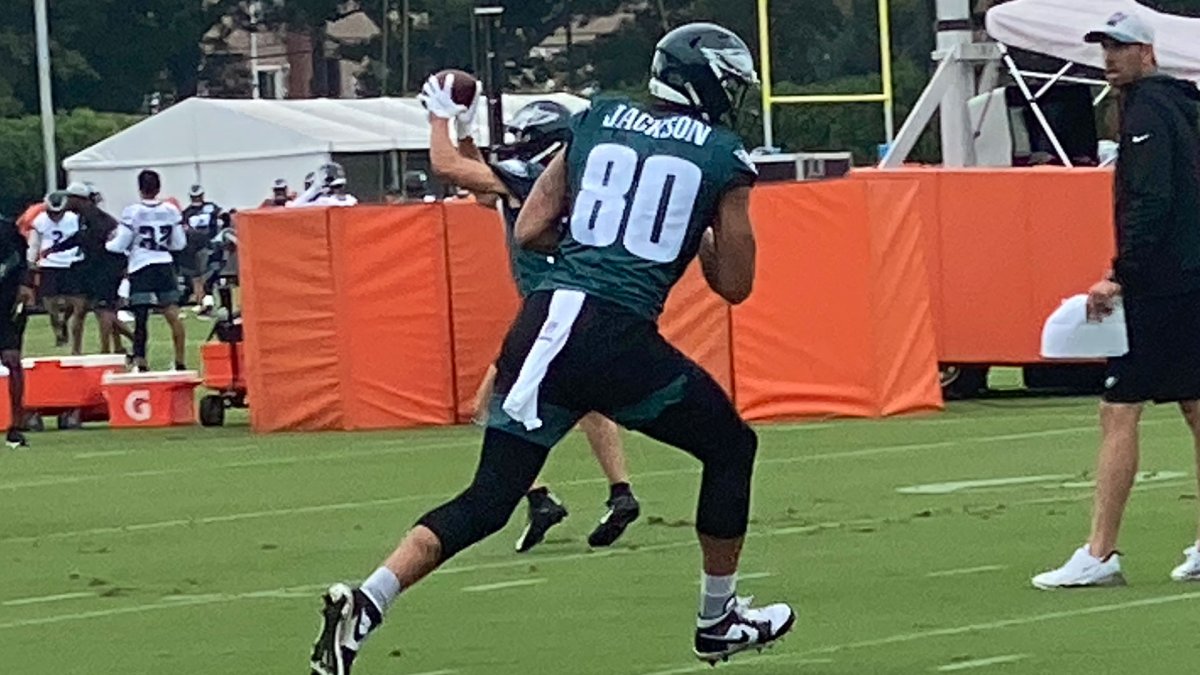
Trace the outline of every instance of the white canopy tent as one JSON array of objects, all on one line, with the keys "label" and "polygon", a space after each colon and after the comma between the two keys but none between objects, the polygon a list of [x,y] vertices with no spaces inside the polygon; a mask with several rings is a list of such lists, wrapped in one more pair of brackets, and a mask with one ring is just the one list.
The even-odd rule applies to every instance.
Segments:
[{"label": "white canopy tent", "polygon": [[[887,169],[901,166],[935,113],[940,112],[943,162],[947,167],[1006,164],[1011,150],[1010,134],[1020,135],[1003,113],[1003,88],[997,88],[1001,66],[1008,71],[1063,165],[1073,165],[1039,106],[1039,100],[1058,82],[1104,85],[1103,81],[1067,76],[1074,64],[1103,69],[1102,48],[1082,41],[1087,32],[1101,27],[1115,12],[1137,13],[1156,28],[1156,50],[1163,73],[1200,82],[1200,20],[1156,12],[1132,0],[1015,0],[990,8],[985,20],[990,41],[978,41],[970,29],[969,0],[936,0],[939,25],[937,49],[933,55],[939,66],[879,166]],[[1056,74],[1020,71],[1008,50],[1013,47],[1067,61]],[[1028,85],[1027,80],[1046,81],[1035,90]],[[1096,102],[1108,92],[1107,87]]]},{"label": "white canopy tent", "polygon": [[1117,12],[1137,13],[1155,29],[1156,39],[1155,49],[1161,71],[1179,78],[1200,81],[1200,19],[1160,13],[1132,0],[1015,0],[990,9],[986,15],[986,30],[992,38],[1008,46],[1051,56],[1081,65],[1103,69],[1103,55],[1098,45],[1084,43],[1083,37],[1088,31],[1104,25],[1105,21]]},{"label": "white canopy tent", "polygon": [[[204,184],[208,198],[226,207],[244,208],[256,206],[269,196],[273,179],[284,178],[298,190],[306,174],[335,155],[374,154],[382,159],[396,152],[427,150],[430,131],[426,113],[416,98],[279,100],[249,99],[211,99],[192,97],[63,160],[71,180],[91,181],[103,192],[111,210],[136,201],[136,173],[151,167],[162,175],[165,195],[186,203],[190,184]],[[568,94],[556,93],[543,95],[504,95],[503,116],[506,121],[522,106],[534,100],[552,99],[574,112],[587,107],[587,100]],[[480,145],[487,145],[486,103],[479,110]]]}]

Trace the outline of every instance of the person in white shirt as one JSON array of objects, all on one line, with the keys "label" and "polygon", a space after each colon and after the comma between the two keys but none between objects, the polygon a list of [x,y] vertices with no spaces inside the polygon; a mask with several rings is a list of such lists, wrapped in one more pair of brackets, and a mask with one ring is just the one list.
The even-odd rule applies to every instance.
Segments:
[{"label": "person in white shirt", "polygon": [[[82,346],[83,320],[86,308],[76,263],[82,259],[78,246],[59,251],[50,251],[55,245],[76,235],[80,229],[78,215],[68,209],[68,193],[59,191],[46,196],[46,211],[35,218],[29,236],[28,260],[31,267],[38,270],[40,296],[51,323],[58,348],[72,343],[72,353],[80,354]],[[72,318],[70,327],[73,332],[68,339],[68,317]]]},{"label": "person in white shirt", "polygon": [[328,162],[320,167],[315,173],[314,179],[310,184],[306,178],[306,191],[287,205],[289,207],[322,206],[347,207],[358,205],[358,200],[346,191],[346,179],[343,167],[335,162]]},{"label": "person in white shirt", "polygon": [[135,317],[133,357],[135,368],[144,372],[147,368],[148,319],[152,308],[160,308],[172,331],[176,370],[185,370],[185,329],[179,317],[179,302],[182,294],[175,273],[172,252],[182,250],[187,243],[180,210],[176,206],[158,199],[162,181],[155,171],[145,170],[138,175],[138,186],[142,200],[124,210],[115,234],[105,246],[110,251],[129,255],[128,272],[130,287],[129,303]]}]

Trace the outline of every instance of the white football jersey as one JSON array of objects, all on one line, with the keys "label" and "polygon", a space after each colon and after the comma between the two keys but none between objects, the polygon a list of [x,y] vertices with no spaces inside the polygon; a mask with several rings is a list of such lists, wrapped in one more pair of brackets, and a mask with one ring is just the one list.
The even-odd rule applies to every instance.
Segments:
[{"label": "white football jersey", "polygon": [[150,265],[174,262],[170,252],[181,250],[186,246],[186,236],[182,222],[182,215],[179,209],[170,203],[154,201],[143,201],[126,208],[122,214],[120,225],[106,247],[110,252],[127,253],[129,257],[128,270],[131,274]]},{"label": "white football jersey", "polygon": [[41,258],[40,254],[79,232],[79,219],[77,214],[67,210],[57,222],[53,221],[48,214],[43,212],[36,217],[33,223],[33,229],[37,232],[40,243],[38,249],[40,262],[38,266],[42,268],[50,268],[63,269],[69,268],[82,257],[77,246],[67,250],[50,253]]},{"label": "white football jersey", "polygon": [[317,198],[312,205],[321,206],[346,207],[357,205],[359,201],[352,195],[345,194],[341,195],[323,195]]}]

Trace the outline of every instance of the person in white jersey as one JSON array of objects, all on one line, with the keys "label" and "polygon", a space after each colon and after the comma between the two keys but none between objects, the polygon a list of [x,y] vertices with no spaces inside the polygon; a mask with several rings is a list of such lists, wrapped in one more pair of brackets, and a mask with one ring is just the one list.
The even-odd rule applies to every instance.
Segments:
[{"label": "person in white jersey", "polygon": [[135,369],[144,372],[147,368],[148,319],[152,308],[160,308],[173,333],[175,370],[185,370],[185,330],[179,316],[180,287],[174,271],[172,252],[182,250],[187,243],[180,210],[174,205],[158,199],[162,181],[156,171],[144,170],[137,176],[141,201],[124,209],[116,233],[105,246],[110,251],[129,255],[128,274],[130,285],[129,304],[135,316],[133,360]]},{"label": "person in white jersey", "polygon": [[314,179],[310,185],[306,179],[306,191],[286,205],[289,207],[320,206],[348,207],[358,205],[358,199],[347,192],[345,172],[341,164],[330,162],[321,166],[315,173]]},{"label": "person in white jersey", "polygon": [[69,338],[77,355],[82,343],[83,317],[85,313],[85,301],[77,274],[76,263],[82,259],[78,246],[51,252],[51,248],[77,234],[80,228],[78,215],[68,209],[69,194],[57,190],[46,197],[46,210],[35,218],[29,237],[28,262],[38,270],[40,296],[56,337],[56,347],[68,345],[68,316],[78,318],[70,324],[75,333]]}]

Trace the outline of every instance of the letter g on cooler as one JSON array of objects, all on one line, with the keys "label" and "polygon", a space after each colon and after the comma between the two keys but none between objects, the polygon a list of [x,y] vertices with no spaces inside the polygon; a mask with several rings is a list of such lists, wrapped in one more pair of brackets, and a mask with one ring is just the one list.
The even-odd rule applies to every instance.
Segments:
[{"label": "letter g on cooler", "polygon": [[124,403],[124,411],[131,421],[142,422],[149,420],[152,415],[152,409],[150,403],[151,396],[149,390],[140,389],[131,391],[126,397]]}]

